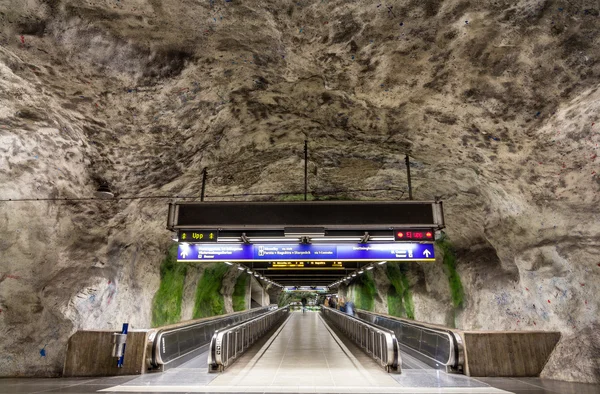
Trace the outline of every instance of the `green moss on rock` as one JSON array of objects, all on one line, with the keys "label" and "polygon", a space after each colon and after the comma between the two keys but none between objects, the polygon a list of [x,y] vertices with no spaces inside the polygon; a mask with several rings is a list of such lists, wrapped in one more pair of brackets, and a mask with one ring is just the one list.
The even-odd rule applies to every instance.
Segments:
[{"label": "green moss on rock", "polygon": [[232,297],[233,310],[237,312],[238,311],[243,311],[247,309],[246,300],[246,295],[247,285],[250,277],[244,273],[242,273],[237,278]]},{"label": "green moss on rock", "polygon": [[374,311],[375,301],[375,297],[377,293],[376,285],[374,280],[371,271],[367,271],[361,275],[357,276],[353,284],[355,287],[355,304],[356,308],[365,310],[370,311]]},{"label": "green moss on rock", "polygon": [[390,285],[388,289],[387,296],[388,314],[393,316],[402,317],[407,316],[405,311],[404,306],[401,295],[398,294],[394,286]]},{"label": "green moss on rock", "polygon": [[222,263],[217,263],[207,267],[204,271],[198,285],[196,292],[193,314],[194,319],[224,314],[225,312],[224,299],[221,293],[222,283],[224,276],[230,267]]},{"label": "green moss on rock", "polygon": [[414,319],[414,303],[407,274],[408,268],[405,263],[388,263],[386,266],[386,274],[394,291],[388,291],[388,313],[395,316],[402,317],[406,317],[410,319]]},{"label": "green moss on rock", "polygon": [[172,245],[167,252],[166,256],[160,267],[160,285],[153,299],[152,318],[152,327],[156,327],[176,323],[180,321],[184,286],[187,269],[187,265],[183,263],[177,263],[177,245]]},{"label": "green moss on rock", "polygon": [[462,308],[464,304],[464,289],[459,275],[456,269],[457,261],[455,250],[448,238],[445,235],[435,243],[443,253],[443,263],[446,268],[446,273],[448,277],[453,305],[456,308]]}]

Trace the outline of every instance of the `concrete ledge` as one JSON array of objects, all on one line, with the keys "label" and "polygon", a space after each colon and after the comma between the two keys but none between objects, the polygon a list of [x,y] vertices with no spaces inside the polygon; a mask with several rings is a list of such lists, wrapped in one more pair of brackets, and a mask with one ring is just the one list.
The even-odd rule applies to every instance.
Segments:
[{"label": "concrete ledge", "polygon": [[117,368],[117,359],[112,356],[113,334],[121,331],[78,331],[69,338],[63,373],[64,377],[102,376],[133,375],[144,373],[146,368],[146,353],[149,331],[130,331],[127,336],[123,368]]},{"label": "concrete ledge", "polygon": [[252,309],[242,311],[181,322],[175,324],[144,330],[130,330],[127,336],[123,369],[116,367],[117,359],[111,356],[112,348],[113,334],[121,331],[94,330],[84,331],[78,331],[69,338],[66,357],[63,370],[63,377],[104,376],[133,375],[142,374],[146,372],[149,364],[147,358],[152,356],[149,340],[153,339],[158,331],[182,327],[187,325],[201,323],[251,312]]},{"label": "concrete ledge", "polygon": [[548,361],[551,354],[561,337],[561,333],[554,331],[469,331],[452,328],[368,311],[356,310],[360,312],[364,312],[394,320],[411,324],[417,324],[429,328],[451,331],[462,339],[464,355],[464,375],[475,377],[538,377]]},{"label": "concrete ledge", "polygon": [[539,376],[561,336],[560,332],[532,331],[465,331],[461,333],[464,341],[465,351],[465,372],[468,376],[479,377],[534,377]]}]

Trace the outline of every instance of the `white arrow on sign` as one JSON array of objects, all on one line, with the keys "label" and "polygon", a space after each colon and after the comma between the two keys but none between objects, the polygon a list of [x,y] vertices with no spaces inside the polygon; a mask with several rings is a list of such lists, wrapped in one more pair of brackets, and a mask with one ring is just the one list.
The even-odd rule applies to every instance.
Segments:
[{"label": "white arrow on sign", "polygon": [[423,253],[424,256],[428,258],[431,254],[431,252],[427,249],[425,249],[425,251]]},{"label": "white arrow on sign", "polygon": [[182,258],[186,258],[188,256],[188,252],[187,251],[183,251],[181,254],[181,255]]}]

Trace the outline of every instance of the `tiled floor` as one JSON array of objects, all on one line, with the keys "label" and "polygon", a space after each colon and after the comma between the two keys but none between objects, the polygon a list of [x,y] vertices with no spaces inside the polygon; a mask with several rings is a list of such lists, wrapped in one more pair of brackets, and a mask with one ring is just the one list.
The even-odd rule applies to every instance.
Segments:
[{"label": "tiled floor", "polygon": [[566,394],[600,394],[600,385],[579,383],[573,383],[549,379],[533,378],[476,378],[479,380],[497,388],[518,394],[542,394],[546,393],[553,394],[557,393]]},{"label": "tiled floor", "polygon": [[318,313],[292,313],[290,319],[272,335],[267,335],[222,374],[207,374],[206,354],[165,372],[140,376],[67,379],[0,379],[0,393],[91,393],[96,392],[177,393],[210,392],[299,393],[501,393],[512,392],[520,394],[563,393],[586,394],[600,394],[600,385],[577,384],[536,378],[471,378],[461,375],[450,375],[432,369],[404,354],[402,374],[388,374],[368,356],[322,320]]},{"label": "tiled floor", "polygon": [[449,375],[429,368],[424,364],[408,356],[403,356],[403,374],[388,374],[367,355],[335,329],[324,322],[318,313],[292,313],[287,322],[271,336],[252,348],[224,372],[216,377],[209,375],[212,381],[207,384],[205,371],[197,371],[191,375],[183,371],[176,374],[169,370],[170,376],[158,377],[142,377],[110,390],[121,391],[143,390],[150,387],[154,390],[177,390],[193,392],[229,392],[233,390],[244,392],[285,392],[356,393],[365,392],[382,393],[423,392],[500,393],[504,392],[477,380],[457,375]]},{"label": "tiled floor", "polygon": [[256,354],[247,354],[227,371],[212,382],[210,386],[238,386],[327,387],[344,386],[361,387],[394,386],[396,381],[374,363],[362,364],[342,342],[329,333],[318,313],[293,313],[290,319],[277,335]]}]

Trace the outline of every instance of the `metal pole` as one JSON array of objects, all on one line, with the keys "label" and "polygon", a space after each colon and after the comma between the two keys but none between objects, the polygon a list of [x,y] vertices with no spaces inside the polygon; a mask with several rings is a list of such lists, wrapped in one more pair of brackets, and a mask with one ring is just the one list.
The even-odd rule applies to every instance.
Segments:
[{"label": "metal pole", "polygon": [[305,166],[304,171],[304,201],[307,201],[308,186],[308,182],[307,178],[308,174],[308,144],[307,140],[305,140],[304,149],[304,162]]},{"label": "metal pole", "polygon": [[410,161],[409,156],[407,153],[405,157],[405,161],[407,172],[408,186],[409,196],[409,200],[413,200],[412,188],[411,183],[410,165]]},{"label": "metal pole", "polygon": [[207,169],[205,168],[203,169],[202,182],[201,197],[201,201],[204,201],[205,195],[205,190],[207,175]]}]

